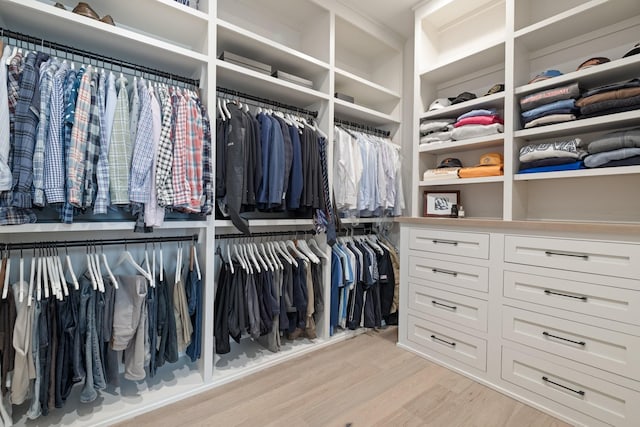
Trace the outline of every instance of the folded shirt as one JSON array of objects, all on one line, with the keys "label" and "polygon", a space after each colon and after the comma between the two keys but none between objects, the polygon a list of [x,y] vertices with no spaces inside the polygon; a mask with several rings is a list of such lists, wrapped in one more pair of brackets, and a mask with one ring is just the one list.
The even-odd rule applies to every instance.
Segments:
[{"label": "folded shirt", "polygon": [[566,99],[548,103],[528,111],[522,112],[521,116],[526,119],[526,118],[536,116],[542,113],[548,112],[554,110],[571,108],[575,108],[575,99]]},{"label": "folded shirt", "polygon": [[531,128],[539,126],[552,124],[559,123],[576,120],[576,114],[552,114],[550,115],[544,116],[536,119],[529,122],[524,125],[525,128]]},{"label": "folded shirt", "polygon": [[503,175],[503,165],[491,165],[487,166],[478,166],[474,167],[462,168],[458,171],[459,178],[472,178],[494,176],[498,176]]},{"label": "folded shirt", "polygon": [[433,121],[429,121],[420,123],[419,129],[421,133],[428,133],[436,131],[445,130],[448,128],[448,125],[452,125],[454,122],[454,120],[445,119],[443,120]]},{"label": "folded shirt", "polygon": [[519,172],[527,169],[543,167],[548,166],[553,166],[566,164],[575,162],[575,159],[568,157],[554,157],[550,158],[546,158],[529,162],[521,162],[519,166]]},{"label": "folded shirt", "polygon": [[612,132],[604,135],[593,141],[588,144],[587,151],[591,154],[595,154],[600,152],[616,150],[622,148],[640,148],[640,128]]},{"label": "folded shirt", "polygon": [[485,136],[502,133],[504,130],[503,124],[498,123],[487,125],[467,125],[456,128],[452,131],[452,139],[458,141],[473,138]]},{"label": "folded shirt", "polygon": [[626,98],[618,99],[614,99],[598,102],[593,103],[580,108],[580,113],[586,115],[590,115],[604,111],[607,111],[613,109],[628,108],[632,110],[640,107],[640,96],[634,96]]},{"label": "folded shirt", "polygon": [[640,95],[640,87],[634,87],[632,88],[618,89],[580,98],[576,102],[576,107],[583,107],[594,103],[599,102],[615,99],[622,99]]},{"label": "folded shirt", "polygon": [[640,148],[623,148],[589,155],[584,160],[585,166],[589,168],[599,167],[609,162],[616,160],[620,160],[625,159],[631,157],[640,155]]},{"label": "folded shirt", "polygon": [[567,114],[576,114],[579,110],[572,108],[558,108],[541,113],[534,116],[528,117],[522,119],[524,125],[530,122],[546,116],[554,115]]},{"label": "folded shirt", "polygon": [[519,152],[519,158],[520,162],[531,162],[537,160],[558,157],[576,159],[582,159],[586,154],[586,152],[580,148],[582,141],[580,138],[575,138],[570,140],[536,144],[530,144],[522,147]]},{"label": "folded shirt", "polygon": [[420,137],[420,143],[436,142],[449,141],[451,140],[452,131],[445,131],[443,132],[435,132],[424,135]]},{"label": "folded shirt", "polygon": [[559,165],[545,166],[523,170],[519,172],[520,174],[531,173],[550,172],[559,171],[578,170],[584,168],[584,164],[583,161],[575,161],[575,162]]},{"label": "folded shirt", "polygon": [[587,114],[581,114],[579,118],[584,119],[595,117],[598,117],[620,113],[624,112],[637,110],[640,109],[640,106],[636,104],[633,105],[616,107],[602,110]]},{"label": "folded shirt", "polygon": [[640,165],[640,155],[638,156],[634,156],[623,159],[617,160],[613,160],[597,167],[605,168],[603,167],[614,167],[631,166]]},{"label": "folded shirt", "polygon": [[601,86],[588,90],[583,93],[581,97],[584,98],[597,94],[605,92],[628,88],[640,87],[640,79],[636,78],[625,82],[619,82],[605,85]]},{"label": "folded shirt", "polygon": [[458,172],[460,168],[438,168],[436,169],[429,169],[424,172],[423,176],[423,180],[444,179],[459,179]]},{"label": "folded shirt", "polygon": [[468,117],[483,116],[489,116],[496,115],[497,113],[495,109],[475,109],[463,114],[462,115],[458,117],[456,121],[459,121]]},{"label": "folded shirt", "polygon": [[573,83],[568,85],[545,90],[528,95],[520,99],[519,104],[520,102],[521,111],[528,111],[543,105],[551,103],[556,101],[568,99],[574,99],[581,95],[578,83]]},{"label": "folded shirt", "polygon": [[488,125],[492,124],[497,123],[503,124],[503,120],[498,116],[494,115],[490,115],[486,116],[473,116],[464,118],[455,123],[454,126],[456,128],[467,125]]}]

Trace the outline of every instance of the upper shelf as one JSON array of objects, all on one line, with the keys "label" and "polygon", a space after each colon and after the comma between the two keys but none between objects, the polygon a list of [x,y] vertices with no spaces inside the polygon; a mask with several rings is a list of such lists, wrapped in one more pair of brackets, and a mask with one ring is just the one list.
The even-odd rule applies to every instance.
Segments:
[{"label": "upper shelf", "polygon": [[504,175],[495,176],[472,178],[443,179],[437,179],[425,181],[420,181],[418,185],[421,187],[439,186],[460,185],[482,184],[489,183],[499,183],[504,182]]},{"label": "upper shelf", "polygon": [[504,92],[500,92],[491,95],[483,96],[467,101],[449,106],[444,108],[423,113],[420,117],[421,120],[426,119],[451,118],[456,118],[465,113],[474,109],[490,109],[503,110],[504,106]]},{"label": "upper shelf", "polygon": [[569,171],[548,172],[516,174],[514,176],[514,180],[519,181],[529,181],[547,179],[563,179],[574,178],[595,177],[621,175],[626,175],[631,174],[640,175],[640,166],[623,166],[619,167],[598,168]]},{"label": "upper shelf", "polygon": [[373,126],[396,125],[400,123],[399,119],[391,115],[382,113],[378,111],[342,100],[335,98],[334,101],[334,110],[336,118],[350,120]]},{"label": "upper shelf", "polygon": [[[133,231],[134,223],[130,221],[120,221],[116,222],[76,222],[72,224],[52,223],[40,223],[16,225],[4,226],[0,227],[0,234],[29,233],[62,232],[89,232],[112,231]],[[184,229],[197,229],[206,228],[208,224],[207,221],[181,221],[165,221],[162,227],[153,227],[157,230]]]},{"label": "upper shelf", "polygon": [[397,91],[393,91],[374,82],[369,81],[347,71],[336,68],[335,73],[335,91],[354,97],[356,104],[360,104],[371,108],[385,112],[390,112],[397,104],[400,100],[401,96]]},{"label": "upper shelf", "polygon": [[464,140],[439,143],[424,144],[424,146],[420,145],[418,150],[420,153],[437,154],[459,152],[479,149],[503,147],[504,143],[504,134],[498,134],[496,135],[492,135]]},{"label": "upper shelf", "polygon": [[[0,23],[5,28],[102,55],[162,70],[171,73],[191,78],[198,78],[202,71],[202,66],[208,63],[208,55],[149,36],[116,26],[112,26],[35,0],[2,0]],[[148,3],[152,0],[144,0],[148,7],[152,7]],[[201,33],[199,37],[207,37]]]},{"label": "upper shelf", "polygon": [[[562,41],[571,39],[590,32],[624,20],[630,17],[640,14],[640,3],[636,0],[591,0],[582,3],[570,9],[562,11],[552,16],[534,23],[516,31],[514,36],[517,41],[523,44],[531,51],[535,51]],[[537,3],[532,7],[544,9],[546,5]],[[555,0],[553,2],[562,5],[565,1],[559,3]],[[516,9],[520,2],[516,2]]]}]

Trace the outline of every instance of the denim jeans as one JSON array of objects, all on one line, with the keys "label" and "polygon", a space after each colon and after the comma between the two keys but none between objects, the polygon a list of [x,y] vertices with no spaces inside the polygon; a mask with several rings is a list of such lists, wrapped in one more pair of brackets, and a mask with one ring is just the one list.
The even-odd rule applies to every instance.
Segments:
[{"label": "denim jeans", "polygon": [[41,301],[33,301],[33,307],[32,340],[32,352],[35,368],[35,380],[32,385],[31,392],[32,399],[31,404],[27,413],[27,418],[34,420],[38,418],[41,414],[40,397],[40,390],[42,382],[42,366],[40,362],[40,344],[41,340],[40,333],[40,320],[42,308]]},{"label": "denim jeans", "polygon": [[202,312],[202,296],[201,281],[198,277],[196,271],[190,270],[187,275],[186,281],[187,283],[187,295],[189,308],[189,312],[193,328],[193,332],[191,338],[191,343],[187,348],[186,353],[193,362],[199,359],[201,355],[201,349],[202,341],[201,334]]},{"label": "denim jeans", "polygon": [[74,382],[74,366],[76,362],[73,356],[74,350],[76,331],[78,328],[78,307],[80,300],[80,292],[73,289],[72,284],[68,284],[69,291],[69,295],[61,301],[56,301],[58,320],[58,345],[56,359],[55,407],[59,409],[63,407],[72,389]]},{"label": "denim jeans", "polygon": [[86,374],[84,386],[80,396],[80,402],[85,403],[92,402],[97,398],[97,394],[96,390],[100,390],[106,387],[102,366],[96,317],[97,297],[97,292],[94,291],[90,280],[85,275],[80,279],[81,293],[81,303],[80,301],[81,312],[80,323],[84,330],[84,336],[82,336],[82,343],[84,346],[84,358]]},{"label": "denim jeans", "polygon": [[105,381],[114,386],[119,386],[119,370],[118,353],[111,349],[112,330],[113,326],[115,297],[115,289],[108,278],[104,278],[105,283],[104,304],[104,312],[102,326],[102,339],[101,343],[102,359],[104,367]]},{"label": "denim jeans", "polygon": [[150,349],[149,356],[149,373],[150,377],[154,377],[157,371],[156,355],[156,351],[158,339],[158,300],[157,296],[158,292],[158,288],[150,288],[147,291],[147,297],[146,304],[147,302],[148,321],[147,330],[148,328],[149,344]]}]

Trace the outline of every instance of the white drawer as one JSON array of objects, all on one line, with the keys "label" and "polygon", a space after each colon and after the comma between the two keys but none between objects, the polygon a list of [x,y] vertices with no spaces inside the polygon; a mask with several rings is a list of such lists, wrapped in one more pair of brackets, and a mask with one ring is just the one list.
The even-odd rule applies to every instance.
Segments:
[{"label": "white drawer", "polygon": [[502,378],[507,381],[529,390],[539,395],[581,412],[599,420],[620,427],[637,427],[640,414],[638,407],[640,403],[640,393],[631,390],[568,368],[559,366],[551,362],[518,352],[507,347],[503,347],[502,354]]},{"label": "white drawer", "polygon": [[483,259],[488,259],[489,255],[489,234],[470,233],[414,228],[409,228],[409,245],[410,249],[453,255]]},{"label": "white drawer", "polygon": [[488,292],[488,268],[479,266],[470,265],[454,262],[433,259],[410,255],[409,258],[409,276],[424,280],[482,292]]},{"label": "white drawer", "polygon": [[632,290],[538,275],[504,270],[504,296],[510,298],[531,302],[546,306],[637,325],[640,324],[640,292]]},{"label": "white drawer", "polygon": [[602,370],[622,375],[636,380],[640,379],[640,337],[621,333],[563,319],[506,306],[503,309],[503,337],[510,340],[595,367]]},{"label": "white drawer", "polygon": [[508,262],[582,272],[623,277],[636,278],[640,277],[640,245],[582,240],[570,240],[550,238],[515,236],[507,235],[505,239],[505,261]]},{"label": "white drawer", "polygon": [[452,322],[467,327],[481,331],[487,332],[487,318],[488,304],[486,301],[433,288],[419,284],[414,281],[409,281],[409,307],[420,312]]},{"label": "white drawer", "polygon": [[442,354],[450,358],[475,368],[482,371],[486,371],[486,341],[482,339],[463,333],[451,328],[408,315],[408,340],[426,348]]}]

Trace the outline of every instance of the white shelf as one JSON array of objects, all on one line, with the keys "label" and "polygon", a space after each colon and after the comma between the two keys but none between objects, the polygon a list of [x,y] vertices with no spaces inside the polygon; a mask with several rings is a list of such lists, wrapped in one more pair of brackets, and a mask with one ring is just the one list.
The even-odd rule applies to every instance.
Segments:
[{"label": "white shelf", "polygon": [[452,105],[442,109],[424,112],[420,117],[420,120],[428,120],[442,118],[457,118],[458,116],[474,109],[495,109],[499,111],[504,109],[504,92],[505,91],[485,96],[481,96],[475,99]]},{"label": "white shelf", "polygon": [[337,118],[351,120],[363,123],[363,124],[377,126],[390,124],[395,125],[399,124],[400,120],[390,115],[362,106],[345,101],[340,99],[334,98],[334,104],[335,114]]},{"label": "white shelf", "polygon": [[436,154],[459,152],[480,149],[499,147],[503,147],[504,143],[504,134],[495,134],[497,135],[492,135],[481,137],[458,141],[454,141],[441,143],[432,143],[425,147],[419,147],[418,151],[421,153]]},{"label": "white shelf", "polygon": [[480,184],[489,183],[497,183],[504,182],[504,176],[491,176],[489,177],[469,178],[447,179],[430,180],[426,181],[421,181],[417,184],[421,187],[441,186],[458,185]]},{"label": "white shelf", "polygon": [[[280,227],[303,226],[313,226],[313,219],[248,219],[249,227],[253,228],[258,227]],[[215,229],[231,229],[236,230],[231,220],[215,220]]]},{"label": "white shelf", "polygon": [[[618,22],[640,13],[640,3],[636,0],[590,0],[578,6],[536,23],[515,32],[514,37],[518,43],[522,43],[532,52],[554,44],[560,41],[568,40]],[[531,7],[537,7],[533,3]]]},{"label": "white shelf", "polygon": [[463,0],[451,0],[447,1],[433,2],[427,5],[428,10],[426,10],[422,19],[423,25],[427,24],[436,30],[441,30],[451,26],[475,13],[483,8],[490,7],[494,0],[477,0],[473,1]]},{"label": "white shelf", "polygon": [[279,70],[315,81],[322,81],[329,71],[329,65],[313,57],[276,42],[232,24],[219,19],[217,23],[217,54],[220,55],[225,50],[272,66],[273,70]]},{"label": "white shelf", "polygon": [[48,5],[35,0],[3,0],[0,24],[9,29],[18,29],[22,33],[67,45],[106,56],[162,70],[170,73],[188,77],[199,77],[203,66],[208,63],[208,55],[129,30],[110,25]]},{"label": "white shelf", "polygon": [[373,224],[381,222],[393,222],[395,218],[391,217],[368,217],[364,218],[338,218],[342,224]]},{"label": "white shelf", "polygon": [[397,104],[402,96],[397,92],[365,79],[347,71],[335,68],[335,91],[351,96],[355,98],[356,103],[371,106],[375,106],[389,104]]},{"label": "white shelf", "polygon": [[[92,232],[115,231],[128,231],[133,232],[135,222],[77,222],[72,224],[54,223],[40,223],[4,226],[0,227],[0,234],[32,233],[47,232]],[[177,221],[165,221],[163,227],[154,227],[154,230],[171,230],[194,229],[204,229],[208,225],[206,221],[185,221],[179,220]]]},{"label": "white shelf", "polygon": [[575,120],[570,122],[561,123],[516,131],[514,137],[529,140],[566,136],[597,131],[606,131],[619,129],[624,127],[638,125],[640,122],[640,110],[634,110],[625,112],[584,119]]},{"label": "white shelf", "polygon": [[606,176],[627,175],[633,174],[640,175],[640,166],[619,166],[621,167],[598,168],[584,169],[568,171],[545,172],[535,173],[514,174],[514,181],[526,181],[548,179],[562,179],[573,178],[596,177]]},{"label": "white shelf", "polygon": [[292,104],[299,107],[307,107],[320,101],[329,100],[329,95],[324,93],[269,76],[243,67],[220,60],[216,60],[217,78],[217,85],[231,89],[234,89],[257,96],[288,104]]}]

